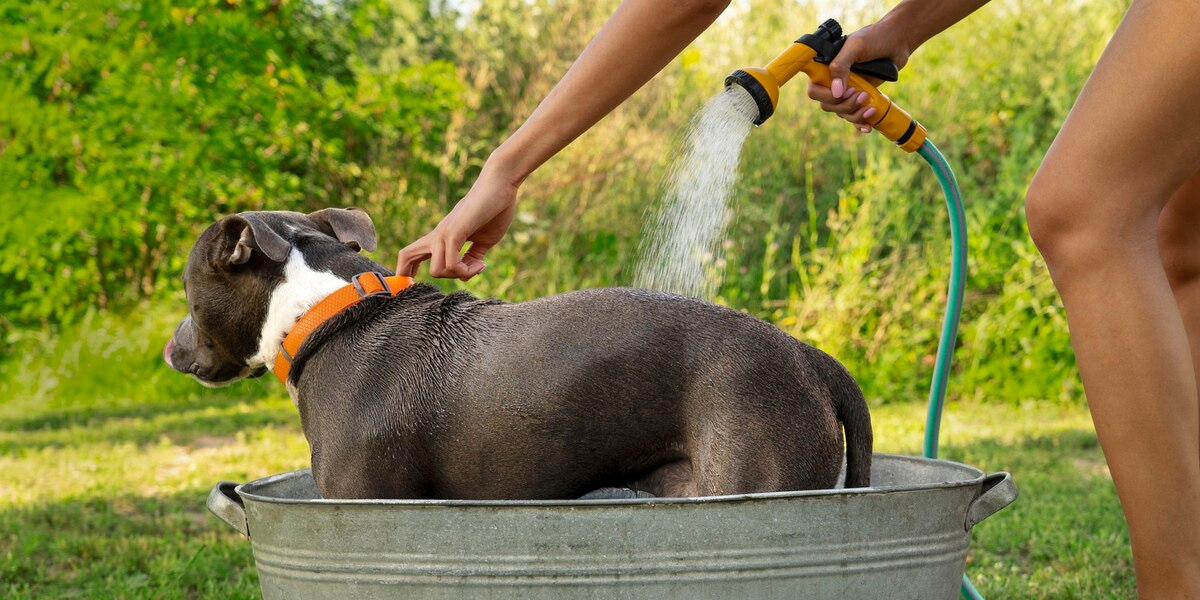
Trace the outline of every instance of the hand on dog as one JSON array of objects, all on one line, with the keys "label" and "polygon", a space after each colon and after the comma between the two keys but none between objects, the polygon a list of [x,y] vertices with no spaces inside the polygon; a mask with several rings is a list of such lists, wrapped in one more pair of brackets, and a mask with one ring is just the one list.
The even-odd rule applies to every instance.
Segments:
[{"label": "hand on dog", "polygon": [[[514,215],[518,185],[488,169],[487,164],[467,194],[432,231],[403,249],[398,253],[396,273],[415,277],[420,264],[426,260],[430,261],[429,271],[431,276],[441,278],[456,278],[465,281],[477,275],[487,267],[483,260],[487,252],[503,238],[511,223]],[[469,248],[460,255],[465,242],[470,242]]]}]

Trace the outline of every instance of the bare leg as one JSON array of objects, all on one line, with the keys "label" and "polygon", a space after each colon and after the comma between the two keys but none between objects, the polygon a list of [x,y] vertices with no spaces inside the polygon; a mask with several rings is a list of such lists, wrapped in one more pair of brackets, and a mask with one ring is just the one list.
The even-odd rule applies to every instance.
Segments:
[{"label": "bare leg", "polygon": [[1197,375],[1197,384],[1200,388],[1200,171],[1197,171],[1169,200],[1160,217],[1159,224],[1158,242],[1165,270],[1181,314],[1188,337],[1193,365]]},{"label": "bare leg", "polygon": [[[1167,0],[1135,0],[1060,132],[1030,188],[1027,209],[1030,232],[1046,260],[1067,311],[1074,349],[1094,420],[1128,522],[1140,595],[1144,598],[1200,598],[1200,408],[1188,332],[1158,248],[1159,220],[1169,200],[1200,167],[1200,119],[1195,117],[1193,99],[1200,94],[1200,38],[1192,30],[1200,18],[1200,4]],[[1193,315],[1191,339],[1200,335]]]}]

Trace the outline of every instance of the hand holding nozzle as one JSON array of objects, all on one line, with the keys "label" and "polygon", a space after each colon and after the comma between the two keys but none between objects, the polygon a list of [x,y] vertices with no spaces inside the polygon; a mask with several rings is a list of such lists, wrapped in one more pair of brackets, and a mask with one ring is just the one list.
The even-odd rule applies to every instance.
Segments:
[{"label": "hand holding nozzle", "polygon": [[[763,68],[749,68],[737,70],[726,79],[726,86],[737,85],[745,89],[755,101],[759,114],[754,124],[761,124],[772,114],[778,100],[778,88],[800,72],[804,71],[815,86],[832,89],[833,81],[830,65],[834,63],[847,40],[836,21],[829,19],[813,33],[805,35]],[[877,89],[876,84],[886,80],[894,81],[897,73],[896,66],[887,60],[874,60],[868,62],[851,64],[844,85],[859,91],[852,100],[856,103],[850,107],[843,106],[844,99],[828,94],[826,110],[849,113],[861,110],[862,114],[871,113],[865,122],[908,151],[915,152],[926,138],[925,129]],[[818,91],[810,87],[810,95]]]},{"label": "hand holding nozzle", "polygon": [[[897,30],[884,26],[881,22],[867,26],[844,38],[837,55],[829,62],[829,69],[832,80],[829,85],[821,85],[811,80],[808,87],[808,97],[819,102],[823,110],[837,114],[857,127],[865,133],[870,131],[869,121],[878,113],[878,109],[865,102],[866,94],[848,83],[852,67],[863,64],[888,63],[897,69],[905,67],[911,52],[903,39],[897,39]],[[878,87],[880,81],[871,77],[866,77],[867,81]]]}]

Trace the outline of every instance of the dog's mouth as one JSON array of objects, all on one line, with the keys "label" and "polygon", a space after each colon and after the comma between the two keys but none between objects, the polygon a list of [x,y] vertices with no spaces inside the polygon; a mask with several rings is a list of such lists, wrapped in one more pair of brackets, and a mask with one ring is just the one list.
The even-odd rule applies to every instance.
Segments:
[{"label": "dog's mouth", "polygon": [[211,379],[204,376],[207,374],[200,370],[187,371],[195,380],[206,387],[213,388],[220,388],[241,380],[261,377],[269,370],[265,367],[252,368],[248,366],[244,366],[241,370],[233,376],[225,379]]},{"label": "dog's mouth", "polygon": [[173,335],[163,349],[162,356],[168,366],[182,373],[189,375],[202,385],[212,388],[223,387],[242,379],[262,377],[269,369],[265,365],[251,366],[245,363],[236,366],[237,371],[231,374],[228,367],[211,369],[203,367],[194,361],[184,369],[182,363],[178,367],[173,358],[176,348],[176,342]]}]

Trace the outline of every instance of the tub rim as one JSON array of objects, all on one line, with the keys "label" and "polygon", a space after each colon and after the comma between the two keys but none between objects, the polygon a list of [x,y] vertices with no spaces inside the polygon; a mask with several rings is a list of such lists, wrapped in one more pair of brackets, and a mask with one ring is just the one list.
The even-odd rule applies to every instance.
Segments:
[{"label": "tub rim", "polygon": [[564,507],[720,504],[758,500],[771,500],[828,496],[851,496],[897,492],[951,489],[978,485],[985,479],[1003,473],[988,474],[978,468],[954,461],[899,454],[875,453],[872,457],[913,464],[932,464],[960,472],[968,478],[953,481],[856,488],[841,488],[749,493],[712,496],[603,499],[533,499],[529,500],[461,499],[352,499],[292,498],[264,495],[253,491],[287,479],[298,477],[311,472],[311,467],[268,476],[236,485],[233,489],[243,500],[271,504],[294,505],[442,507],[511,507],[539,508]]}]

